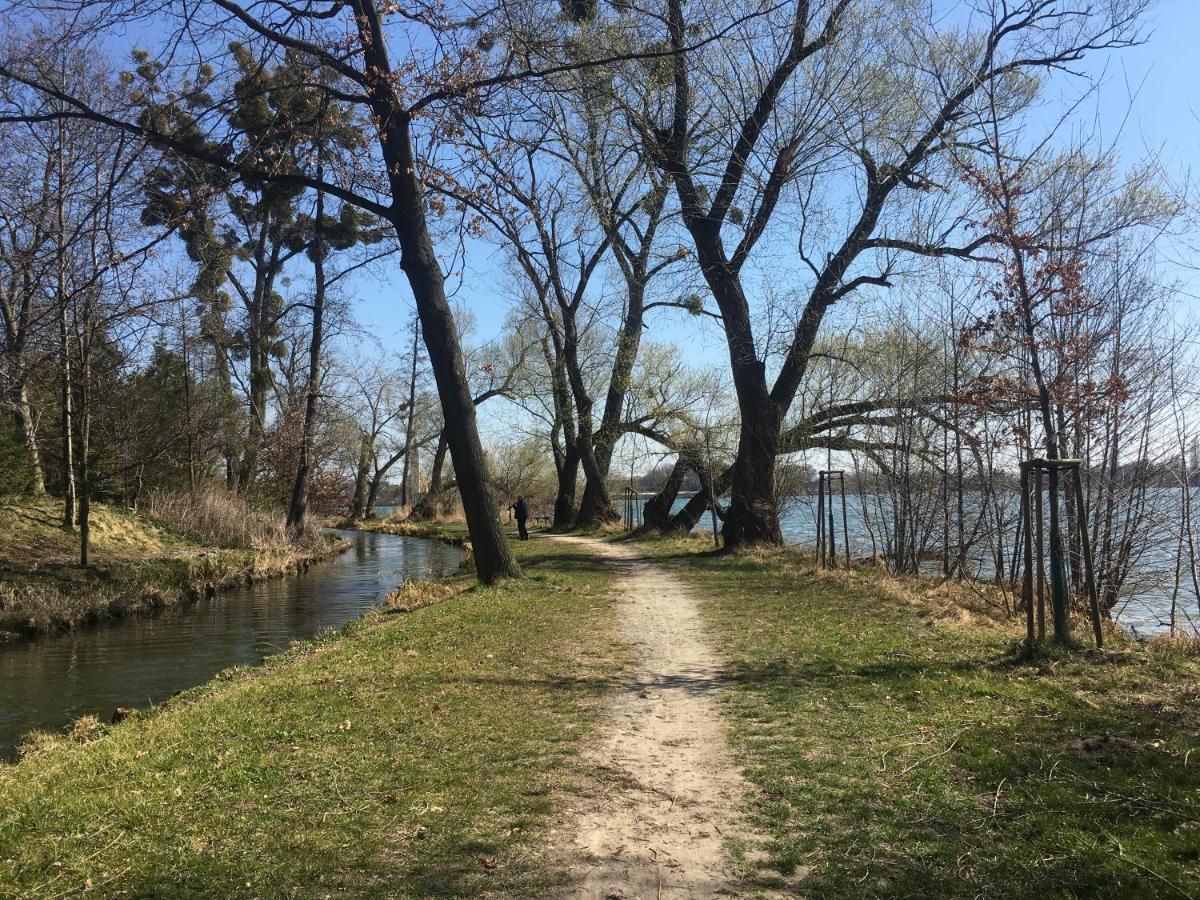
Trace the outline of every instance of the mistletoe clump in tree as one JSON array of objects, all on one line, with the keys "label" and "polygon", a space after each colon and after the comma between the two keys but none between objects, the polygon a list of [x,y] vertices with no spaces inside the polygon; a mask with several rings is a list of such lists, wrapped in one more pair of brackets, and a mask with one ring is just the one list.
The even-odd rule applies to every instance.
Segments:
[{"label": "mistletoe clump in tree", "polygon": [[[303,526],[304,499],[319,392],[324,309],[328,285],[341,275],[330,276],[325,267],[330,254],[381,241],[384,233],[376,217],[287,176],[316,170],[320,182],[327,170],[350,165],[367,144],[364,130],[353,109],[339,104],[309,78],[309,73],[291,53],[275,69],[262,65],[246,48],[235,44],[231,49],[239,71],[222,141],[215,141],[200,127],[197,116],[214,104],[209,92],[214,72],[204,65],[183,91],[164,96],[158,82],[161,66],[136,53],[144,110],[140,123],[153,132],[170,135],[173,143],[150,178],[144,222],[177,227],[198,270],[191,289],[199,304],[203,334],[211,347],[226,402],[226,466],[228,486],[245,494],[253,489],[267,428],[269,393],[273,384],[271,360],[287,351],[281,339],[281,319],[299,304],[312,309],[309,378],[296,481],[289,510],[289,523],[298,530]],[[313,265],[314,287],[311,303],[287,302],[279,289],[290,265],[303,256]],[[245,410],[234,396],[234,384],[245,384]]]}]

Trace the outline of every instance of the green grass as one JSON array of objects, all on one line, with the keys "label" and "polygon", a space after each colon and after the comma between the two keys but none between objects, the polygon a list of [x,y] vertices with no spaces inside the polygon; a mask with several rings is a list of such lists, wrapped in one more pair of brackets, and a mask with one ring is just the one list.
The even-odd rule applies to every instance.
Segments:
[{"label": "green grass", "polygon": [[620,666],[621,650],[612,637],[611,579],[600,563],[547,540],[519,548],[531,578],[468,590],[405,614],[376,613],[338,638],[294,650],[255,670],[236,670],[155,710],[110,727],[82,727],[94,740],[57,739],[11,767],[0,767],[0,896],[53,896],[91,886],[103,895],[176,896],[468,896],[487,892],[537,894],[554,875],[536,851],[538,834],[554,807],[553,794],[571,783],[578,746],[592,727],[597,699]]},{"label": "green grass", "polygon": [[41,634],[195,599],[207,591],[290,573],[334,551],[335,544],[318,541],[299,547],[287,544],[261,549],[220,549],[203,546],[128,510],[97,503],[92,506],[90,567],[86,570],[78,568],[78,533],[61,529],[61,504],[53,499],[0,498],[0,636]]},{"label": "green grass", "polygon": [[802,895],[823,897],[1200,897],[1200,662],[1193,647],[1122,647],[1110,653],[1050,653],[1030,662],[1019,657],[1020,624],[988,622],[927,588],[870,574],[819,576],[794,553],[728,557],[694,556],[695,543],[647,543],[648,551],[680,562],[678,570],[705,598],[706,615],[731,666],[732,689],[725,702],[735,748],[754,785],[753,819],[771,840],[772,866],[793,879]]}]

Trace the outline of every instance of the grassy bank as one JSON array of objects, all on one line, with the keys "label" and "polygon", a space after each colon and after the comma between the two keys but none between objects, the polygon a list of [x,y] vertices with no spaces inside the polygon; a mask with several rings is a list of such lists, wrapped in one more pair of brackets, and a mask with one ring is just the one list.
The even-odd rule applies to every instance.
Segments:
[{"label": "grassy bank", "polygon": [[925,584],[892,580],[875,573],[819,575],[795,553],[725,557],[692,557],[696,543],[648,543],[705,597],[705,611],[733,670],[727,709],[736,751],[759,790],[752,804],[757,824],[772,837],[772,864],[813,897],[1200,897],[1200,655],[1184,646],[1135,646],[1127,641],[1112,652],[1056,654],[1030,661],[1019,657],[1020,623],[996,621],[979,604],[962,604]]},{"label": "grassy bank", "polygon": [[316,539],[298,547],[278,538],[245,547],[213,546],[145,516],[96,503],[91,512],[91,566],[86,571],[78,568],[78,535],[61,530],[59,504],[53,500],[0,499],[0,627],[0,635],[30,635],[65,630],[90,622],[195,599],[207,592],[297,571],[337,550],[335,543]]},{"label": "grassy bank", "polygon": [[469,536],[465,522],[441,520],[411,520],[398,515],[393,517],[360,519],[346,518],[331,520],[327,523],[329,527],[351,530],[382,533],[395,535],[436,539],[457,546],[466,546],[469,542]]},{"label": "grassy bank", "polygon": [[550,795],[571,779],[576,751],[593,721],[594,700],[616,668],[608,574],[598,562],[547,540],[518,547],[530,579],[470,590],[416,589],[395,601],[413,612],[373,615],[343,636],[274,657],[263,669],[235,671],[164,706],[111,727],[80,725],[85,744],[70,738],[48,740],[18,764],[0,768],[0,895],[55,896],[89,886],[105,896],[460,896],[484,893],[537,895],[547,876],[534,847],[551,809]]}]

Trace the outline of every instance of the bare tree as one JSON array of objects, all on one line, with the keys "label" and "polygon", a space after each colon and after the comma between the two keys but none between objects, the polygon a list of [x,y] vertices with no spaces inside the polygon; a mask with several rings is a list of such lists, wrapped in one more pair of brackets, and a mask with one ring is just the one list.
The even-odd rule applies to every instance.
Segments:
[{"label": "bare tree", "polygon": [[[467,26],[419,16],[400,19],[369,0],[322,3],[304,8],[247,8],[229,0],[220,0],[198,12],[183,4],[163,3],[164,25],[177,28],[168,40],[176,58],[190,53],[199,81],[181,77],[179,83],[153,96],[153,115],[145,116],[146,103],[93,102],[20,47],[9,47],[0,63],[0,78],[35,89],[46,104],[6,104],[0,122],[86,118],[245,180],[315,189],[386,220],[396,233],[438,390],[471,538],[477,573],[484,582],[519,572],[499,524],[457,332],[431,230],[425,185],[451,176],[421,142],[423,136],[431,138],[482,100],[482,91],[502,86],[523,75],[519,60],[511,52],[490,58],[479,47],[476,17]],[[375,123],[378,138],[374,153],[362,161],[373,173],[365,178],[357,171],[316,174],[311,166],[279,167],[263,155],[232,153],[218,116],[208,115],[226,103],[235,70],[224,44],[231,40],[263,61],[287,54],[307,81],[318,85],[333,101],[354,105]],[[101,10],[82,2],[72,20],[74,30],[99,36],[133,18],[141,21],[145,10],[108,5]],[[400,64],[406,74],[402,85],[385,32],[389,27],[409,30],[411,56]],[[500,9],[484,25],[502,27],[508,11]],[[346,54],[345,35],[350,34],[355,53]],[[208,99],[207,110],[198,108],[202,93]],[[196,42],[198,33],[217,45]]]},{"label": "bare tree", "polygon": [[[707,52],[684,54],[691,34],[715,28],[720,12],[669,0],[661,22],[671,49],[672,99],[660,109],[629,112],[659,164],[673,181],[699,264],[721,316],[742,421],[725,536],[729,546],[782,540],[771,480],[784,421],[804,377],[823,318],[833,305],[866,285],[889,286],[903,258],[971,255],[991,241],[988,235],[956,242],[954,208],[941,200],[939,179],[951,150],[973,147],[978,96],[985,86],[1002,86],[1007,105],[994,108],[1006,116],[1023,101],[1025,74],[1059,69],[1095,50],[1127,46],[1136,40],[1136,19],[1145,3],[1083,3],[1064,10],[1052,0],[987,3],[965,28],[940,29],[926,8],[905,7],[906,29],[891,28],[896,11],[840,0],[827,3],[793,2],[777,9],[786,21],[767,16]],[[800,255],[813,279],[772,377],[757,341],[743,272],[754,251],[779,222],[786,206],[798,217]],[[843,232],[830,235],[819,195],[853,197]],[[854,165],[859,176],[849,184],[838,176]]]}]

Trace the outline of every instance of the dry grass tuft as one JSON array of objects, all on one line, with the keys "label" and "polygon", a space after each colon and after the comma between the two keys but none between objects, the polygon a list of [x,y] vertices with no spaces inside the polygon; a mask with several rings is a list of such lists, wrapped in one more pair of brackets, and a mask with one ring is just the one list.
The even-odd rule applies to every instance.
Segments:
[{"label": "dry grass tuft", "polygon": [[18,759],[27,759],[63,746],[66,740],[64,735],[42,730],[36,730],[28,733],[22,738],[17,748]]},{"label": "dry grass tuft", "polygon": [[45,579],[31,582],[0,583],[0,629],[28,634],[68,630],[81,622],[88,621],[97,608],[108,609],[118,605],[121,592],[106,584],[89,584],[86,592],[68,584],[61,585]]},{"label": "dry grass tuft", "polygon": [[228,549],[268,550],[292,542],[283,515],[254,508],[242,498],[223,489],[209,488],[193,493],[155,491],[147,499],[144,509],[148,516],[184,536],[207,546]]},{"label": "dry grass tuft", "polygon": [[70,734],[71,739],[78,743],[86,743],[103,735],[104,725],[98,717],[92,714],[85,714],[72,723]]},{"label": "dry grass tuft", "polygon": [[384,605],[386,611],[394,613],[409,613],[421,608],[445,601],[462,592],[470,582],[460,583],[448,580],[438,581],[406,581],[386,595]]},{"label": "dry grass tuft", "polygon": [[1152,652],[1163,657],[1183,660],[1200,658],[1200,634],[1186,634],[1178,633],[1174,635],[1166,634],[1157,635],[1147,641],[1147,645]]}]

